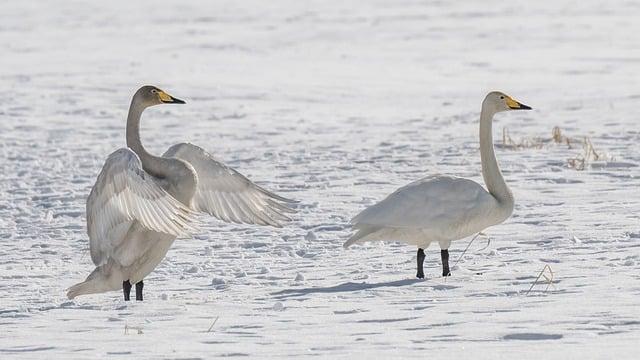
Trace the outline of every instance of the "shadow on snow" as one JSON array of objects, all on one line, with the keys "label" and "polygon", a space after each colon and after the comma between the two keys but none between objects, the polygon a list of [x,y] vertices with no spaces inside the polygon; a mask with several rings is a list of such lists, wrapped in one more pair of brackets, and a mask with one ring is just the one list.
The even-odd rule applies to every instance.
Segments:
[{"label": "shadow on snow", "polygon": [[[399,280],[376,283],[369,283],[363,282],[359,283],[349,282],[327,287],[317,287],[294,289],[288,289],[272,293],[272,295],[280,299],[290,297],[300,297],[305,295],[323,293],[332,293],[351,292],[388,287],[399,287],[412,285],[416,283],[423,283],[426,281],[419,279],[405,279]],[[430,286],[437,290],[444,290],[457,288],[455,286],[438,284]]]}]

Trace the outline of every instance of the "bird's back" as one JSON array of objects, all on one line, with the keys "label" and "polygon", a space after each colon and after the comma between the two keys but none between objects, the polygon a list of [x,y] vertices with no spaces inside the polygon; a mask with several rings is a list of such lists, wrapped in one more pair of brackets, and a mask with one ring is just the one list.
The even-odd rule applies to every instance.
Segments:
[{"label": "bird's back", "polygon": [[434,175],[418,180],[400,188],[378,203],[364,210],[351,221],[354,229],[359,231],[344,245],[347,246],[355,242],[374,240],[384,240],[384,236],[396,236],[385,240],[398,240],[413,243],[421,241],[443,241],[463,238],[501,221],[500,207],[495,198],[480,185],[472,180],[452,176]]}]

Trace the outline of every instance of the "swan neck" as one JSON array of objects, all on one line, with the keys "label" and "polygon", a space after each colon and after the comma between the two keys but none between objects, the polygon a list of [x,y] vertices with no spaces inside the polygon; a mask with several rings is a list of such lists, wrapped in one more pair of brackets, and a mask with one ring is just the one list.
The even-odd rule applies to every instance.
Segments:
[{"label": "swan neck", "polygon": [[505,182],[498,164],[495,154],[492,136],[492,121],[494,113],[483,106],[480,118],[480,149],[482,168],[482,172],[484,180],[489,192],[502,204],[513,206],[513,195]]},{"label": "swan neck", "polygon": [[164,163],[166,159],[152,155],[145,149],[141,142],[140,135],[140,121],[142,113],[146,107],[142,104],[134,97],[130,106],[127,120],[126,137],[127,146],[137,154],[141,161],[144,170],[152,175],[159,177],[164,177]]}]

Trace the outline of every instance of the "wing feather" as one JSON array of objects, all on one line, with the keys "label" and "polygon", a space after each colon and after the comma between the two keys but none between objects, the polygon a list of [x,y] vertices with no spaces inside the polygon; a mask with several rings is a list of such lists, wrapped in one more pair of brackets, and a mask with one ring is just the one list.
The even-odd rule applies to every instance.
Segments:
[{"label": "wing feather", "polygon": [[475,212],[487,209],[495,203],[495,199],[486,192],[479,184],[467,179],[448,176],[432,176],[414,182],[399,189],[380,202],[367,208],[350,221],[355,229],[367,227],[421,228],[426,229],[434,228],[454,227],[456,222],[473,216]]},{"label": "wing feather", "polygon": [[196,210],[208,213],[224,221],[238,223],[246,223],[282,227],[281,223],[291,219],[285,214],[291,214],[296,212],[291,206],[294,201],[275,194],[255,184],[241,174],[216,159],[198,146],[186,143],[181,143],[171,147],[163,156],[179,158],[191,164],[198,174],[198,183],[196,193],[193,200],[193,206]]},{"label": "wing feather", "polygon": [[154,179],[143,170],[141,162],[136,154],[128,148],[122,148],[111,154],[107,159],[87,200],[87,226],[92,260],[97,265],[103,264],[109,256],[113,255],[116,247],[122,242],[125,234],[120,227],[124,224],[137,222],[147,229],[176,236],[180,236],[192,230],[190,223],[195,221],[195,213],[170,195],[156,183]]}]

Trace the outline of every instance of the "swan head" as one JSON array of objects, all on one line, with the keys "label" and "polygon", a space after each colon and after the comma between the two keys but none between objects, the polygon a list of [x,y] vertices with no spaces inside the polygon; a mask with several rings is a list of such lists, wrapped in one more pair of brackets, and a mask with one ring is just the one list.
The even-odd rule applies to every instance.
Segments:
[{"label": "swan head", "polygon": [[488,93],[483,102],[483,107],[495,113],[504,111],[517,110],[531,110],[532,108],[519,102],[515,100],[510,96],[498,91],[495,91]]},{"label": "swan head", "polygon": [[142,87],[135,93],[133,100],[141,104],[145,107],[148,107],[161,104],[184,104],[186,103],[182,100],[175,98],[164,91],[154,86],[147,85]]}]

